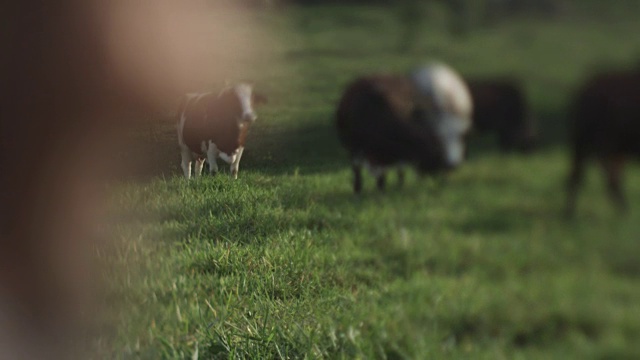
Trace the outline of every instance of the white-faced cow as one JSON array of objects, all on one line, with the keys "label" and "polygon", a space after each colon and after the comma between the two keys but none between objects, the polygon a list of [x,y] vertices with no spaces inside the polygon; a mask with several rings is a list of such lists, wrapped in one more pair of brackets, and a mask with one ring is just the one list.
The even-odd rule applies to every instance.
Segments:
[{"label": "white-faced cow", "polygon": [[601,73],[591,78],[579,91],[573,105],[573,112],[571,132],[572,138],[572,166],[568,181],[567,215],[572,216],[575,210],[575,205],[578,189],[583,179],[585,163],[590,158],[595,158],[600,161],[606,176],[609,195],[620,211],[628,209],[621,185],[623,168],[626,158],[633,156],[640,157],[640,70]]},{"label": "white-faced cow", "polygon": [[200,176],[206,159],[209,165],[210,174],[216,174],[218,170],[217,161],[218,157],[229,163],[231,176],[237,179],[239,165],[244,149],[245,142],[248,131],[251,125],[258,118],[252,105],[266,102],[266,98],[254,92],[251,84],[241,83],[234,86],[226,88],[219,93],[192,93],[185,96],[179,110],[178,136],[181,153],[181,165],[185,178],[190,179],[192,171],[192,163],[195,176]]},{"label": "white-faced cow", "polygon": [[[359,78],[348,86],[338,106],[336,124],[340,141],[349,153],[354,174],[354,192],[359,193],[362,188],[361,168],[366,166],[376,178],[378,188],[382,190],[385,186],[385,172],[388,167],[405,163],[414,165],[420,173],[431,173],[455,167],[462,162],[464,155],[464,135],[470,127],[472,104],[464,82],[450,68],[438,64],[419,69],[410,76],[378,75]],[[403,179],[401,170],[399,176],[400,184]]]},{"label": "white-faced cow", "polygon": [[427,117],[436,130],[439,137],[443,142],[448,163],[452,166],[456,166],[464,160],[465,146],[464,138],[472,126],[473,102],[467,85],[460,75],[450,67],[440,63],[433,63],[417,69],[411,74],[411,79],[418,91],[418,101],[423,103],[423,107],[428,112]]}]

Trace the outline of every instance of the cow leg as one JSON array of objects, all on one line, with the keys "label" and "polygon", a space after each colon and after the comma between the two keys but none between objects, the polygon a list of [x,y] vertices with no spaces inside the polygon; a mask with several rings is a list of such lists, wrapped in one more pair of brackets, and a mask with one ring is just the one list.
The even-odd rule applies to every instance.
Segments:
[{"label": "cow leg", "polygon": [[217,158],[219,154],[219,151],[217,147],[213,142],[209,141],[209,145],[207,151],[207,161],[209,165],[209,171],[210,175],[215,175],[218,171]]},{"label": "cow leg", "polygon": [[572,168],[567,181],[567,198],[565,214],[568,218],[572,217],[575,213],[577,194],[581,185],[583,181],[584,175],[585,162],[586,160],[584,156],[577,154],[573,156],[572,164]]},{"label": "cow leg", "polygon": [[611,199],[619,211],[622,213],[627,212],[628,206],[622,190],[622,172],[624,163],[624,159],[619,156],[614,157],[606,157],[602,159],[602,164],[606,179],[608,192]]},{"label": "cow leg", "polygon": [[398,179],[398,186],[401,187],[404,185],[405,179],[405,172],[403,168],[401,167],[397,169]]},{"label": "cow leg", "polygon": [[386,175],[383,169],[379,168],[378,168],[376,172],[377,174],[375,175],[376,179],[376,184],[377,188],[381,191],[384,191],[386,184]]},{"label": "cow leg", "polygon": [[184,175],[186,179],[190,179],[191,175],[191,171],[192,155],[190,150],[184,145],[180,145],[181,149],[181,166],[183,170]]},{"label": "cow leg", "polygon": [[238,175],[239,165],[243,152],[244,148],[240,147],[241,148],[238,148],[237,152],[231,163],[230,168],[230,172],[234,179],[237,179]]},{"label": "cow leg", "polygon": [[362,189],[362,165],[354,163],[352,166],[352,168],[354,175],[353,185],[354,191],[357,194],[361,193]]},{"label": "cow leg", "polygon": [[362,169],[363,163],[362,159],[361,159],[357,157],[352,157],[352,169],[354,177],[353,178],[353,185],[354,193],[356,194],[360,194],[362,190]]},{"label": "cow leg", "polygon": [[381,166],[377,166],[370,163],[367,163],[369,170],[376,180],[376,184],[377,188],[381,191],[384,191],[386,184],[386,178],[385,169]]},{"label": "cow leg", "polygon": [[367,169],[376,180],[376,185],[379,190],[382,191],[384,190],[386,184],[385,169],[384,167],[375,164],[366,160],[361,162]]},{"label": "cow leg", "polygon": [[194,175],[196,177],[197,177],[201,176],[203,167],[205,162],[205,159],[203,158],[198,158],[195,160]]}]

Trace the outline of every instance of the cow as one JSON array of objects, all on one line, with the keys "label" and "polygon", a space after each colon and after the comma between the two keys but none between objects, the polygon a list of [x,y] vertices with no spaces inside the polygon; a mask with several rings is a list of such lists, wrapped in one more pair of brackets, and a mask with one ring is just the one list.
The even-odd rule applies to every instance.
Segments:
[{"label": "cow", "polygon": [[178,113],[179,118],[177,126],[178,140],[182,158],[181,165],[184,175],[188,180],[191,176],[193,163],[195,163],[193,170],[195,176],[200,176],[206,159],[209,165],[209,171],[212,176],[218,172],[217,160],[218,156],[230,165],[230,175],[237,180],[239,165],[244,149],[246,137],[251,126],[258,119],[252,105],[267,102],[265,97],[253,91],[253,86],[245,82],[227,87],[217,94],[212,92],[185,94]]},{"label": "cow", "polygon": [[584,168],[588,159],[595,158],[599,160],[604,171],[609,195],[619,212],[624,213],[628,207],[622,188],[622,173],[625,161],[629,156],[640,156],[640,68],[629,71],[614,71],[602,72],[592,77],[579,89],[572,105],[570,130],[572,155],[570,173],[568,177],[568,193],[566,207],[566,216],[571,217],[575,212],[577,193],[584,177]]},{"label": "cow", "polygon": [[473,115],[473,130],[479,133],[496,133],[499,147],[504,152],[515,150],[525,152],[532,150],[535,145],[537,136],[534,122],[529,112],[526,96],[518,82],[508,78],[466,78],[472,99],[474,108]]},{"label": "cow", "polygon": [[[362,166],[366,167],[376,179],[377,188],[383,191],[385,187],[385,172],[388,167],[406,163],[414,165],[420,174],[434,173],[453,168],[462,163],[464,152],[463,136],[470,127],[472,104],[466,87],[458,75],[445,65],[436,64],[415,70],[410,76],[403,75],[375,75],[358,78],[347,87],[338,105],[336,116],[336,124],[339,140],[346,149],[350,158],[354,177],[353,188],[356,195],[362,191]],[[399,170],[399,183],[402,184],[404,177],[402,170]]]}]

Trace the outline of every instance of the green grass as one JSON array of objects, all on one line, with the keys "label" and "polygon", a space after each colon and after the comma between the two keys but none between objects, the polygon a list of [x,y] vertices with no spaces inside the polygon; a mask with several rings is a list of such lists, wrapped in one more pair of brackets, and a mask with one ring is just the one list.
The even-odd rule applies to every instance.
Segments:
[{"label": "green grass", "polygon": [[[640,51],[638,22],[526,21],[482,29],[463,39],[453,39],[437,24],[426,23],[412,51],[401,53],[396,49],[401,28],[387,9],[322,6],[255,15],[280,38],[270,63],[250,68],[258,86],[271,97],[250,136],[237,181],[224,175],[185,182],[179,174],[177,149],[166,158],[166,170],[149,181],[114,185],[112,233],[115,239],[113,249],[100,255],[106,265],[105,328],[112,329],[95,344],[104,357],[153,359],[214,358],[484,358],[488,359],[539,358],[640,358],[640,171],[631,167],[626,175],[627,192],[634,211],[619,219],[609,205],[595,165],[580,198],[577,218],[570,222],[562,220],[563,184],[568,165],[564,135],[565,102],[586,71],[603,64],[629,64]],[[498,154],[489,139],[474,140],[469,161],[448,177],[421,179],[411,173],[404,188],[397,188],[392,175],[387,193],[377,193],[371,178],[366,178],[363,196],[352,195],[349,166],[332,130],[334,106],[345,84],[358,75],[374,71],[403,72],[432,57],[445,61],[469,75],[512,74],[523,79],[540,120],[544,142],[539,152],[531,156]],[[170,142],[172,128],[162,130]]]}]

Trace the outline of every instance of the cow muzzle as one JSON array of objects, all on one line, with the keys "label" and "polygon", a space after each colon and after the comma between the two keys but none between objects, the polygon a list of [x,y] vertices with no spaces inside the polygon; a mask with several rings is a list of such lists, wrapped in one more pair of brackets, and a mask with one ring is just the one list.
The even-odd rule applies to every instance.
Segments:
[{"label": "cow muzzle", "polygon": [[251,112],[244,112],[241,119],[244,122],[249,122],[251,123],[257,120],[257,116],[255,113]]}]

